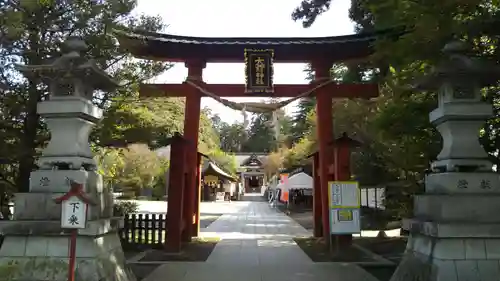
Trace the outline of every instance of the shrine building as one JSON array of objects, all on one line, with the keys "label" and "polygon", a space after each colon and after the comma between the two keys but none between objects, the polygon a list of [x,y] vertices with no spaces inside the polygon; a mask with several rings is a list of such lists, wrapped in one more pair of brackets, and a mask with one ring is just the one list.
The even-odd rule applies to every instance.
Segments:
[{"label": "shrine building", "polygon": [[262,193],[265,187],[264,187],[267,180],[265,176],[264,168],[264,164],[267,157],[267,153],[235,153],[236,161],[238,165],[237,170],[238,175],[240,179],[242,190],[245,193]]}]

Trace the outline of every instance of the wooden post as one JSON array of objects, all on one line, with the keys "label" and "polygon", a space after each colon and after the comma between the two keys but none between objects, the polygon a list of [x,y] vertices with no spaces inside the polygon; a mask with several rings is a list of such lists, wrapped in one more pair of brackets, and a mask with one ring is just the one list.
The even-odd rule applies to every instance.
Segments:
[{"label": "wooden post", "polygon": [[313,154],[313,231],[314,237],[322,237],[322,216],[321,195],[321,189],[319,171],[320,173],[319,166],[319,153],[317,152]]},{"label": "wooden post", "polygon": [[185,141],[179,133],[175,133],[171,142],[168,193],[168,205],[166,229],[167,236],[166,243],[166,250],[170,252],[181,252],[181,235],[183,223],[182,219],[183,215],[183,196],[185,184],[184,179],[184,169],[185,149],[186,145]]},{"label": "wooden post", "polygon": [[[321,191],[322,225],[323,236],[326,242],[330,243],[330,230],[329,213],[330,211],[328,191],[329,171],[330,164],[333,164],[333,153],[331,145],[333,138],[332,101],[331,95],[326,87],[317,89],[316,91],[317,129],[319,148],[319,170]],[[320,60],[318,61],[312,61],[312,68],[315,73],[315,80],[317,84],[325,81],[325,79],[330,79],[330,69],[332,64]]]},{"label": "wooden post", "polygon": [[[197,89],[193,88],[186,93],[185,113],[184,132],[184,137],[193,147],[186,150],[186,184],[184,194],[185,198],[183,212],[185,227],[182,236],[182,241],[189,242],[193,236],[193,226],[195,222],[194,208],[196,188],[197,152],[199,129],[199,125],[201,109],[201,94]],[[192,80],[202,81],[202,72],[206,65],[204,62],[194,61],[188,61],[185,64],[188,69],[188,79]]]},{"label": "wooden post", "polygon": [[[360,143],[348,137],[345,131],[340,138],[338,138],[334,141],[335,173],[335,181],[347,181],[351,180],[351,148],[360,145]],[[338,235],[337,237],[340,246],[344,248],[349,247],[352,243],[352,234],[347,234],[343,235]]]},{"label": "wooden post", "polygon": [[197,162],[196,179],[194,209],[194,213],[195,217],[192,232],[192,236],[196,238],[199,234],[200,226],[200,210],[201,188],[201,184],[202,160],[202,155],[201,153],[197,153]]},{"label": "wooden post", "polygon": [[358,142],[348,137],[346,133],[343,133],[341,137],[336,139],[334,143],[335,143],[334,156],[335,154],[335,173],[337,181],[349,181],[351,178],[351,148],[360,144]]}]

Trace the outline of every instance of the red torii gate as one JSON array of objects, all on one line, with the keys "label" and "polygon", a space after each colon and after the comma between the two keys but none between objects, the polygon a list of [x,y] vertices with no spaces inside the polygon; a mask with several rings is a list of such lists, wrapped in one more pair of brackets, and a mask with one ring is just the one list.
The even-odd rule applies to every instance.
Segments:
[{"label": "red torii gate", "polygon": [[[117,31],[116,35],[121,45],[136,57],[161,61],[184,62],[188,70],[188,76],[186,80],[195,81],[198,86],[223,98],[232,97],[295,97],[330,79],[330,69],[334,63],[365,58],[373,52],[371,45],[377,37],[387,33],[383,32],[331,37],[309,38],[210,38],[179,36],[147,32],[125,32]],[[245,93],[245,85],[206,84],[203,80],[203,70],[207,63],[228,62],[243,62],[245,48],[260,50],[274,50],[274,62],[289,62],[310,63],[315,75],[314,81],[307,85],[274,85],[274,93],[251,94]],[[334,164],[334,148],[330,145],[333,141],[332,98],[369,98],[378,96],[378,86],[373,84],[336,84],[330,83],[316,90],[313,94],[317,100],[317,127],[319,147],[319,155],[318,160],[321,192],[315,192],[314,201],[316,206],[321,206],[323,238],[329,237],[328,181],[332,179],[327,168]],[[181,84],[148,84],[141,88],[140,96],[147,97],[157,96],[168,97],[186,97],[185,111],[184,140],[197,145],[201,108],[201,98],[203,94],[200,90],[185,82]],[[196,195],[201,183],[197,177],[197,149],[187,149],[185,157],[187,175],[184,190],[183,211],[184,229],[182,237],[183,241],[188,241],[193,237],[198,235],[199,218],[195,214],[200,202]]]}]

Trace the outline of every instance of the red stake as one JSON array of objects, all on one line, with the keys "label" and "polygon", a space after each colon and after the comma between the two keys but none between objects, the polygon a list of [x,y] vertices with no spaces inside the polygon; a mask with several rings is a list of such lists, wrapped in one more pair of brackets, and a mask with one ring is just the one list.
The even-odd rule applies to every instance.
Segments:
[{"label": "red stake", "polygon": [[71,231],[71,232],[69,248],[69,258],[68,277],[68,281],[74,281],[75,273],[76,250],[76,241],[78,229],[75,229]]}]

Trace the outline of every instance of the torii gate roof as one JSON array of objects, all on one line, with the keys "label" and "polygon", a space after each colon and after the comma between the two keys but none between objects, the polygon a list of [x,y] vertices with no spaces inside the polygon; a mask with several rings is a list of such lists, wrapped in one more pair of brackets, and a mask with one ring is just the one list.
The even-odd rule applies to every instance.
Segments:
[{"label": "torii gate roof", "polygon": [[192,37],[142,31],[115,31],[116,36],[122,46],[136,57],[164,61],[180,62],[197,59],[207,62],[244,62],[244,48],[261,49],[274,49],[274,62],[307,62],[315,59],[329,59],[333,62],[364,58],[373,52],[373,41],[382,36],[397,36],[395,29],[388,29],[374,32],[340,36],[320,37],[295,37],[271,38],[265,37],[261,38],[229,37]]}]

